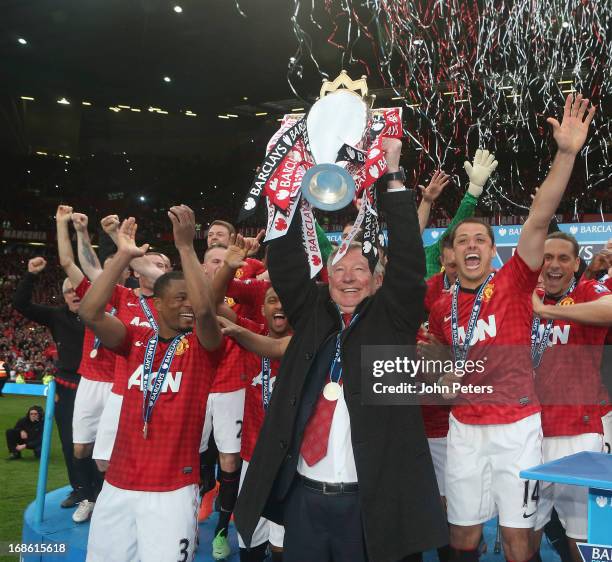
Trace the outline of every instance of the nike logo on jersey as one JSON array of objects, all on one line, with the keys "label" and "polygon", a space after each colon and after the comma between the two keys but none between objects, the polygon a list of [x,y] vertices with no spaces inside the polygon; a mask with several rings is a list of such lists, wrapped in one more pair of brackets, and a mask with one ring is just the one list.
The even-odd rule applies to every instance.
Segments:
[{"label": "nike logo on jersey", "polygon": [[531,517],[537,512],[535,511],[529,514],[523,513],[523,518],[526,519]]},{"label": "nike logo on jersey", "polygon": [[127,306],[133,306],[131,307],[138,306],[140,305],[137,303],[129,303],[128,301]]},{"label": "nike logo on jersey", "polygon": [[446,323],[447,322],[451,319],[451,315],[444,317],[443,321]]},{"label": "nike logo on jersey", "polygon": [[133,344],[137,347],[139,347],[143,345],[144,344],[140,341],[137,341]]},{"label": "nike logo on jersey", "polygon": [[[162,386],[161,393],[172,392],[174,393],[179,392],[183,373],[179,372],[172,373],[168,372]],[[142,380],[143,368],[141,364],[131,375],[128,380],[128,383],[127,387],[129,390],[136,385],[141,392],[143,391],[143,384]],[[157,373],[154,373],[149,382],[149,391],[151,390]]]}]

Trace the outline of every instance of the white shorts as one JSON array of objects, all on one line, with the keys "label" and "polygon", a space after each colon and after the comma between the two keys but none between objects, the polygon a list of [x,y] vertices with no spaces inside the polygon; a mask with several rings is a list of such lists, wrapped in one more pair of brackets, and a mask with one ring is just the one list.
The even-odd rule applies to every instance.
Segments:
[{"label": "white shorts", "polygon": [[612,454],[612,410],[606,414],[606,415],[602,417],[603,431],[603,436],[604,446],[603,451],[609,454]]},{"label": "white shorts", "polygon": [[245,398],[245,388],[233,392],[209,394],[206,406],[205,420],[203,430],[200,447],[200,452],[207,450],[211,432],[214,428],[214,437],[219,453],[239,453],[241,448],[241,437]]},{"label": "white shorts", "polygon": [[[550,520],[553,507],[556,509],[567,536],[572,539],[587,540],[587,510],[588,488],[581,486],[566,485],[541,481],[540,499],[536,517],[536,530],[542,529]],[[572,454],[584,451],[602,452],[603,439],[601,434],[593,433],[571,436],[545,437],[543,441],[543,462],[550,462]]]},{"label": "white shorts", "polygon": [[120,417],[123,396],[111,392],[105,406],[98,426],[93,453],[93,458],[100,460],[110,461],[111,456],[115,441]]},{"label": "white shorts", "polygon": [[112,486],[106,481],[97,499],[90,526],[86,562],[166,562],[170,561],[191,562],[194,558],[198,528],[197,514],[199,505],[198,486],[191,485],[167,492],[152,492],[125,490]]},{"label": "white shorts", "polygon": [[442,437],[440,438],[428,438],[429,446],[439,490],[441,496],[445,496],[446,487],[445,484],[445,478],[447,454],[447,437]]},{"label": "white shorts", "polygon": [[85,378],[81,378],[77,390],[74,405],[73,418],[72,422],[73,428],[73,443],[78,444],[85,444],[94,443],[96,436],[100,419],[112,387],[112,383],[106,382],[93,381]]},{"label": "white shorts", "polygon": [[451,413],[449,420],[450,425],[447,448],[446,483],[447,513],[449,524],[467,526],[481,524],[498,515],[501,526],[512,528],[534,528],[537,502],[536,481],[523,480],[519,476],[520,471],[541,464],[542,435],[540,414],[536,413],[513,423],[484,425],[461,424]]},{"label": "white shorts", "polygon": [[[258,522],[251,539],[251,547],[255,547],[268,542],[275,547],[282,548],[284,539],[284,526],[279,525],[265,518],[261,517]],[[243,460],[242,465],[239,486],[239,494],[249,464],[248,461]],[[239,533],[238,532],[238,542],[240,548],[247,548]]]}]

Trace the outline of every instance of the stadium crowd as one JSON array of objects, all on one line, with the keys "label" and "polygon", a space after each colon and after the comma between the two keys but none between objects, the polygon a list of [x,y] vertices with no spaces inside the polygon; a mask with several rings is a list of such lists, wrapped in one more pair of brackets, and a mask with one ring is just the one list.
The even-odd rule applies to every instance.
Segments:
[{"label": "stadium crowd", "polygon": [[[23,271],[33,253],[8,254],[4,253],[0,257],[0,269],[4,272],[0,278],[0,323],[2,327],[0,335],[0,359],[4,364],[4,370],[13,381],[19,376],[27,380],[41,380],[46,374],[55,374],[54,362],[57,352],[50,334],[46,328],[28,320],[16,311],[11,305],[16,286],[20,276],[17,272]],[[37,287],[34,298],[37,302],[54,303],[59,297],[60,271],[57,267],[50,267]]]},{"label": "stadium crowd", "polygon": [[[576,239],[551,227],[595,111],[580,95],[567,98],[562,119],[550,121],[558,151],[548,176],[536,192],[515,254],[496,272],[491,266],[496,251],[491,227],[473,214],[487,182],[497,165],[494,155],[480,149],[466,164],[468,187],[443,238],[424,249],[419,235],[431,220],[431,209],[448,184],[448,176],[437,172],[422,190],[419,207],[399,168],[401,141],[383,141],[389,175],[381,180],[381,203],[390,239],[375,267],[370,266],[350,224],[342,247],[332,246],[319,227],[318,240],[326,274],[311,280],[298,217],[284,235],[268,243],[263,261],[262,235],[244,237],[224,220],[210,220],[203,256],[195,253],[196,212],[184,204],[172,206],[146,230],[171,229],[178,263],[136,239],[141,217],[120,219],[118,212],[95,217],[116,246],[116,253],[98,258],[88,235],[95,219],[70,200],[58,206],[56,216],[58,256],[2,255],[3,272],[24,272],[2,276],[0,352],[12,367],[21,361],[37,376],[51,370],[53,351],[49,327],[58,346],[59,419],[56,413],[72,490],[63,507],[77,507],[72,518],[78,523],[91,519],[87,561],[191,561],[198,546],[196,516],[205,474],[217,463],[219,517],[211,548],[217,561],[230,556],[228,532],[232,512],[236,515],[241,561],[338,562],[417,562],[424,550],[437,549],[440,561],[477,562],[484,522],[498,515],[506,560],[538,562],[542,532],[554,537],[564,562],[580,561],[575,543],[586,539],[586,493],[560,485],[544,485],[520,478],[519,471],[578,451],[603,451],[612,431],[612,409],[599,367],[612,318],[612,245],[581,266]],[[420,374],[423,383],[440,390],[401,402],[370,402],[361,381],[360,360],[363,346],[412,345],[411,353],[434,361],[453,360],[454,370]],[[459,377],[457,365],[489,353],[485,371]],[[32,323],[7,305],[16,292],[15,306],[28,315],[27,302],[50,305]],[[495,389],[495,399],[487,400],[462,382]],[[550,348],[569,342],[572,353],[563,360]],[[65,349],[78,339],[79,351]]]}]

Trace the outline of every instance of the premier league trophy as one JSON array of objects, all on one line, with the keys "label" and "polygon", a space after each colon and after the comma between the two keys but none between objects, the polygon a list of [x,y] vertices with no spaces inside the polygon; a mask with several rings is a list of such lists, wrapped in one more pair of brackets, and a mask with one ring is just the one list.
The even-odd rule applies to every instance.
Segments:
[{"label": "premier league trophy", "polygon": [[314,226],[313,208],[329,211],[339,210],[361,197],[362,203],[354,227],[337,254],[335,260],[340,260],[364,222],[364,254],[372,265],[377,259],[377,245],[381,239],[377,220],[375,183],[387,170],[381,143],[384,137],[398,138],[402,136],[401,108],[370,109],[375,97],[368,97],[367,79],[351,80],[344,70],[333,82],[324,80],[319,98],[306,115],[285,114],[280,127],[268,144],[266,156],[252,184],[238,219],[243,220],[254,214],[259,198],[265,193],[268,211],[267,241],[285,234],[298,207],[301,213],[304,243],[314,277],[322,267]]}]

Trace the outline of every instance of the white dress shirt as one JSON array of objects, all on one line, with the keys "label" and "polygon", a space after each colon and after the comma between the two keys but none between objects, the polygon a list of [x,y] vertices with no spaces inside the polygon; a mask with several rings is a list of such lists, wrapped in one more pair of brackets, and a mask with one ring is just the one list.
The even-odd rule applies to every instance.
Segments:
[{"label": "white dress shirt", "polygon": [[337,401],[332,420],[328,443],[327,455],[314,465],[309,466],[300,453],[297,469],[298,473],[310,479],[322,482],[333,483],[354,483],[358,481],[352,445],[349,413],[344,396],[344,386],[341,385],[342,391]]}]

